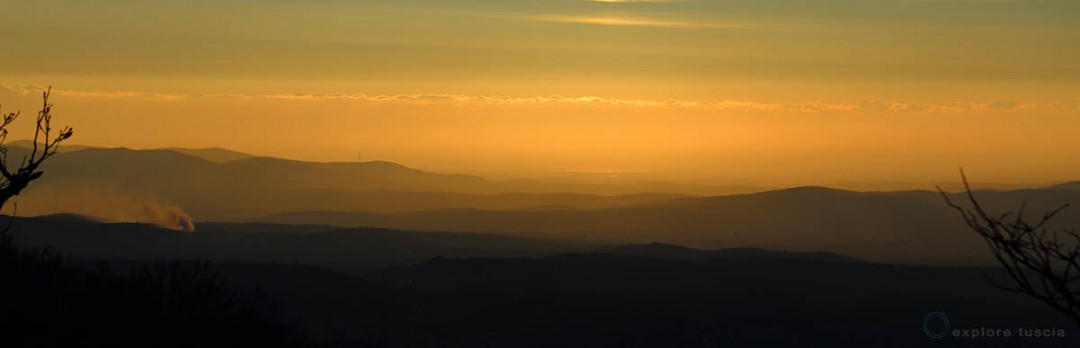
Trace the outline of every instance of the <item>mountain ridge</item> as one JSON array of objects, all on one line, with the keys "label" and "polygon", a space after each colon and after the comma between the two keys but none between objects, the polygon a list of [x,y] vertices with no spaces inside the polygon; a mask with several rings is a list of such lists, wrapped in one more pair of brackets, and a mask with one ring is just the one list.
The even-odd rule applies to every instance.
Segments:
[{"label": "mountain ridge", "polygon": [[[320,223],[343,226],[373,226],[412,230],[490,233],[539,238],[563,238],[600,245],[660,242],[702,249],[721,249],[748,247],[805,252],[827,250],[870,261],[927,264],[985,264],[993,262],[977,235],[970,231],[958,214],[948,206],[937,192],[866,193],[834,190],[804,189],[741,195],[706,197],[684,197],[632,205],[586,210],[508,210],[458,209],[380,214],[357,212],[292,212],[270,215],[258,220],[277,223]],[[1080,193],[1061,190],[1019,190],[1015,191],[979,191],[975,193],[990,212],[1014,211],[1025,201],[1029,211],[1049,210],[1067,202],[1080,202]],[[1080,225],[1080,215],[1062,214],[1047,227],[1060,228]],[[960,204],[967,204],[963,194],[953,193],[949,197]]]},{"label": "mountain ridge", "polygon": [[659,242],[652,242],[645,244],[634,244],[622,245],[600,250],[596,253],[606,254],[660,258],[677,259],[733,258],[792,258],[810,260],[853,262],[865,262],[849,256],[825,251],[797,252],[778,250],[771,250],[753,247],[742,247],[710,250],[700,249]]},{"label": "mountain ridge", "polygon": [[259,223],[203,223],[196,232],[188,233],[170,230],[144,223],[108,223],[75,214],[59,214],[32,218],[17,218],[11,232],[17,244],[35,247],[49,247],[83,258],[151,261],[173,259],[203,259],[234,262],[293,262],[348,271],[374,267],[417,264],[433,258],[518,257],[544,257],[568,254],[620,255],[664,259],[751,258],[862,262],[848,256],[825,252],[803,253],[751,248],[737,248],[721,250],[701,250],[668,244],[626,245],[597,249],[557,240],[470,233],[427,232],[364,227],[346,228],[316,225],[290,225]]}]

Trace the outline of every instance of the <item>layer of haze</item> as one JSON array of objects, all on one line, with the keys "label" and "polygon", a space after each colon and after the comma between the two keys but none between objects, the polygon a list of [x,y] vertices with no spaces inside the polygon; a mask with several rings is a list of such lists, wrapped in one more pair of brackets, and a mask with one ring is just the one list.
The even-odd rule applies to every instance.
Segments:
[{"label": "layer of haze", "polygon": [[[963,166],[983,181],[1037,183],[1080,179],[1080,93],[1080,3],[1073,1],[897,1],[882,0],[734,1],[420,1],[38,1],[0,0],[0,99],[4,111],[19,109],[31,117],[42,86],[53,85],[57,119],[76,127],[78,144],[143,148],[178,147],[223,147],[257,154],[318,161],[354,161],[361,150],[364,160],[388,160],[427,170],[513,177],[577,173],[632,175],[641,179],[778,186],[813,184],[931,182],[954,180],[956,167]],[[32,131],[26,119],[14,131],[15,137]]]}]

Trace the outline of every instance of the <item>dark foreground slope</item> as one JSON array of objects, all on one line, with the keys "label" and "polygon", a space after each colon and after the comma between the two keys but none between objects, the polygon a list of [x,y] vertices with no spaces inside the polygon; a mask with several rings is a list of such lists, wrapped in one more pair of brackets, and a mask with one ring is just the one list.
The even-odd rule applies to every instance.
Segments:
[{"label": "dark foreground slope", "polygon": [[279,318],[279,302],[270,294],[257,288],[228,286],[209,264],[201,263],[163,263],[127,267],[127,272],[116,272],[107,264],[89,267],[72,264],[62,254],[47,250],[15,247],[0,232],[0,347],[192,347],[196,346],[265,347],[302,347],[308,344],[306,336],[299,326]]},{"label": "dark foreground slope", "polygon": [[[991,269],[895,266],[878,264],[773,258],[662,259],[613,255],[571,254],[544,258],[484,259],[435,259],[419,265],[387,269],[356,277],[304,267],[239,264],[224,265],[225,273],[243,281],[266,285],[281,295],[288,311],[304,318],[316,337],[335,337],[339,340],[400,347],[446,347],[511,346],[552,347],[1067,347],[1079,344],[1073,324],[1031,300],[988,286],[982,272],[1000,276]],[[922,327],[923,318],[930,312],[945,312],[955,329],[1012,329],[1014,338],[928,338]],[[1018,338],[1018,328],[1050,329],[1066,334],[1065,338]]]},{"label": "dark foreground slope", "polygon": [[[596,253],[530,257],[504,257],[508,247],[544,246],[540,241],[488,236],[413,233],[397,231],[278,225],[210,225],[204,237],[130,224],[96,224],[70,216],[17,222],[18,234],[54,244],[58,250],[76,252],[82,260],[124,257],[108,264],[119,270],[150,262],[210,254],[230,284],[262,286],[280,296],[285,319],[299,319],[315,341],[342,346],[439,347],[523,346],[542,347],[819,347],[962,346],[985,347],[1063,347],[1079,345],[1073,324],[1025,297],[992,288],[983,277],[984,272],[1000,280],[1001,273],[992,268],[918,267],[868,263],[829,253],[800,254],[754,249],[707,251],[656,244],[605,248]],[[1064,329],[1065,339],[980,339],[962,338],[928,339],[921,323],[929,312],[946,312],[954,329],[1010,329],[1016,337],[1019,329]],[[52,299],[81,298],[98,310],[113,305],[128,308],[154,307],[122,293],[100,295],[80,292],[86,286],[68,282],[55,285]],[[347,273],[310,265],[335,265],[335,259],[362,261],[398,254],[408,256],[389,263],[363,263],[366,267],[335,267]],[[49,273],[25,272],[17,284],[51,283]],[[24,308],[63,311],[48,306],[55,301],[32,302]],[[12,296],[16,298],[41,293],[33,289]],[[401,260],[425,257],[433,258],[410,264]],[[92,284],[93,279],[79,277],[81,284]]]}]

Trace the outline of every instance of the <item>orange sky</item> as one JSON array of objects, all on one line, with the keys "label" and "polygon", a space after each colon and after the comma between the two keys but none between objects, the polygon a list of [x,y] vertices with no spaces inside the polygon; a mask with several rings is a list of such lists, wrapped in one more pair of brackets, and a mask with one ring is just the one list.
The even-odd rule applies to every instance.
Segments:
[{"label": "orange sky", "polygon": [[934,182],[954,179],[960,165],[984,181],[1037,183],[1080,179],[1080,54],[1080,4],[1067,1],[872,1],[839,0],[787,1],[406,1],[194,1],[181,4],[162,1],[71,2],[43,1],[0,1],[0,36],[8,53],[0,56],[0,100],[5,110],[34,111],[40,87],[54,85],[57,119],[78,129],[75,144],[130,147],[223,147],[259,154],[320,161],[349,161],[361,150],[367,159],[389,160],[424,169],[501,176],[532,176],[544,173],[608,171],[634,173],[646,179],[783,186],[856,182]]}]

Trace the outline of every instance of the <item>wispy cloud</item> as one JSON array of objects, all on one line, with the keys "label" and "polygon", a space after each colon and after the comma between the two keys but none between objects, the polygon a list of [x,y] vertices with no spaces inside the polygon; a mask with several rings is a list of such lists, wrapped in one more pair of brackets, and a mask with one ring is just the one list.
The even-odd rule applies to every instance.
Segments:
[{"label": "wispy cloud", "polygon": [[[128,99],[132,98],[166,100],[177,100],[187,98],[187,95],[177,94],[171,94],[148,92],[124,91],[92,91],[51,88],[51,95],[79,98],[114,99]],[[0,82],[0,89],[24,95],[39,94],[50,88],[47,86]]]},{"label": "wispy cloud", "polygon": [[972,3],[995,4],[1020,4],[1043,3],[1061,2],[1062,1],[1048,0],[891,0],[894,2],[919,3]]},{"label": "wispy cloud", "polygon": [[[290,94],[241,94],[219,93],[167,94],[162,93],[131,91],[92,91],[53,89],[53,95],[91,99],[134,99],[157,100],[214,99],[227,99],[297,101],[325,101],[348,100],[372,102],[404,103],[421,105],[454,104],[510,105],[549,104],[616,106],[655,108],[667,107],[696,108],[724,111],[751,112],[781,112],[796,113],[855,112],[928,113],[1035,111],[1048,112],[1080,112],[1080,102],[1033,102],[1004,100],[983,102],[963,101],[940,103],[930,103],[895,101],[868,101],[845,103],[815,102],[799,102],[783,103],[728,100],[686,100],[676,99],[656,100],[607,98],[595,96],[534,96],[528,97],[506,96],[488,96],[449,94],[368,94],[361,93],[345,94],[296,93]],[[8,83],[0,83],[0,89],[26,95],[40,93],[44,88],[40,86]]]},{"label": "wispy cloud", "polygon": [[552,22],[612,26],[660,27],[665,28],[693,28],[716,27],[716,25],[701,23],[674,21],[666,21],[643,18],[621,17],[587,16],[546,16],[542,17],[532,17],[533,20]]},{"label": "wispy cloud", "polygon": [[613,3],[664,3],[681,2],[678,0],[584,0],[588,2]]}]

